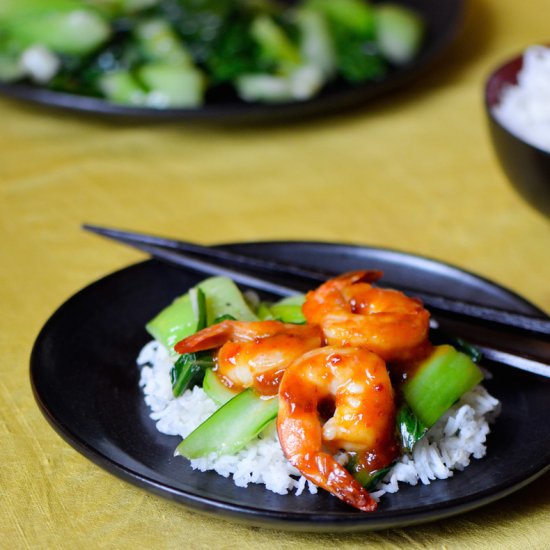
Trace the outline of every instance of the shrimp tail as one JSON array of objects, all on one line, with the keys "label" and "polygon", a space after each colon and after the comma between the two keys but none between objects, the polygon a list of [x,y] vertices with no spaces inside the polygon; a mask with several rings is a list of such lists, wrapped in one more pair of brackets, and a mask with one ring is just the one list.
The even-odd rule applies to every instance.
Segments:
[{"label": "shrimp tail", "polygon": [[304,477],[320,487],[331,493],[339,499],[352,506],[366,512],[371,512],[377,510],[377,503],[363,486],[342,466],[330,455],[324,452],[318,452],[311,455],[300,455],[288,458],[289,460],[300,472]]},{"label": "shrimp tail", "polygon": [[339,276],[331,281],[337,281],[345,286],[361,282],[370,284],[377,281],[383,276],[383,272],[380,270],[376,270],[373,269],[369,270],[360,270],[349,272]]},{"label": "shrimp tail", "polygon": [[340,292],[344,289],[352,285],[359,283],[363,283],[370,284],[375,282],[383,276],[383,272],[379,270],[357,270],[342,274],[338,276],[328,280],[316,289],[308,293],[309,296],[324,299],[334,295],[335,292]]},{"label": "shrimp tail", "polygon": [[175,351],[180,354],[191,353],[211,349],[219,348],[230,339],[233,333],[233,323],[230,321],[223,321],[219,323],[206,328],[178,342],[174,347]]}]

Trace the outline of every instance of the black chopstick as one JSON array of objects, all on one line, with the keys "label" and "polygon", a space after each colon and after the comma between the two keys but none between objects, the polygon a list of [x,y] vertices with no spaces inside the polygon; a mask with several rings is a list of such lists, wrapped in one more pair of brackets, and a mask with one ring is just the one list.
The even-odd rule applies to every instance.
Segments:
[{"label": "black chopstick", "polygon": [[[299,278],[303,282],[313,287],[335,275],[282,262],[243,255],[219,249],[188,242],[87,224],[83,224],[84,229],[132,246],[157,257],[159,253],[158,247],[153,254],[152,245],[166,249],[165,260],[169,256],[171,262],[211,274],[224,274],[241,283],[260,290],[284,296],[298,292],[298,290],[265,280],[254,283],[250,282],[250,276],[243,272],[239,267]],[[448,297],[436,295],[423,291],[401,287],[405,291],[421,299],[426,306],[435,314],[448,315],[472,322],[488,322],[506,329],[512,328],[516,330],[545,336],[550,335],[550,319],[532,316],[458,300]],[[214,265],[208,260],[213,260],[237,267]],[[184,263],[177,260],[180,253],[185,253]]]},{"label": "black chopstick", "polygon": [[83,224],[83,229],[118,241],[122,241],[128,244],[141,244],[154,245],[181,252],[189,253],[206,258],[238,265],[252,269],[289,276],[298,277],[309,283],[321,283],[335,275],[330,273],[313,270],[283,262],[243,255],[186,241],[177,240],[134,232],[88,224]]},{"label": "black chopstick", "polygon": [[[153,257],[161,260],[206,274],[220,276],[225,276],[232,279],[237,283],[260,291],[269,293],[283,297],[294,295],[301,292],[295,288],[275,283],[243,272],[230,267],[226,267],[201,259],[190,256],[184,256],[179,252],[155,245],[142,243],[127,242],[130,245],[149,254]],[[125,242],[123,239],[116,239],[120,242]]]},{"label": "black chopstick", "polygon": [[[165,244],[161,245],[151,244],[158,238],[146,236],[146,239],[136,238],[134,233],[132,237],[126,237],[125,233],[118,230],[111,230],[87,225],[83,228],[146,252],[155,258],[171,264],[177,265],[206,274],[228,276],[236,282],[254,289],[280,296],[289,296],[301,291],[296,288],[276,283],[251,274],[245,273],[240,269],[221,265],[203,258],[194,257],[188,252],[184,254],[177,245],[180,241],[169,241],[169,245]],[[535,358],[526,357],[484,345],[480,346],[476,344],[486,359],[546,377],[550,377],[550,370],[547,359],[540,361]],[[224,261],[228,260],[231,254],[224,251]],[[437,322],[432,323],[437,329]]]}]

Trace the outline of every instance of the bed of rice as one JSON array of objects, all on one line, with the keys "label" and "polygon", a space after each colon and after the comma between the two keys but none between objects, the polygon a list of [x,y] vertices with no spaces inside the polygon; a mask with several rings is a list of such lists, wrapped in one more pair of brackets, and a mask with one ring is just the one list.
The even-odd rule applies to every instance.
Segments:
[{"label": "bed of rice", "polygon": [[546,151],[550,152],[550,103],[548,99],[550,92],[550,48],[542,46],[532,46],[525,51],[523,57],[523,65],[517,76],[517,85],[509,86],[504,90],[499,104],[494,110],[495,115],[501,123],[517,136],[527,142]]},{"label": "bed of rice", "polygon": [[[415,447],[412,456],[404,456],[378,485],[372,496],[378,500],[383,494],[398,492],[399,482],[415,485],[419,482],[427,484],[436,479],[445,479],[453,475],[453,470],[461,470],[468,466],[472,457],[478,459],[486,454],[486,437],[490,430],[489,424],[499,412],[499,402],[480,385],[467,394],[441,418]],[[143,348],[137,360],[141,373],[140,384],[143,388],[145,401],[151,410],[151,416],[160,432],[184,438],[216,410],[216,405],[199,386],[177,398],[172,397],[170,370],[173,363],[165,348],[154,340]],[[299,496],[305,489],[314,494],[318,489],[303,477],[286,459],[279,444],[275,427],[264,432],[258,439],[236,454],[217,457],[213,455],[190,461],[192,468],[203,471],[212,470],[225,477],[232,476],[236,486],[245,487],[250,483],[264,484],[268,489],[281,495],[293,491]]]}]

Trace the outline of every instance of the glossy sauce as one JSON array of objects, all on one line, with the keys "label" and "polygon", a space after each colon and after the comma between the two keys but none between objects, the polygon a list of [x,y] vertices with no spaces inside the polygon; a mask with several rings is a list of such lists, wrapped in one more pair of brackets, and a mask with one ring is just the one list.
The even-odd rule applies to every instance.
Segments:
[{"label": "glossy sauce", "polygon": [[283,333],[263,338],[258,338],[245,342],[227,342],[219,350],[216,357],[216,372],[221,381],[228,387],[237,391],[251,386],[262,395],[272,396],[277,394],[282,377],[286,368],[296,359],[308,351],[321,345],[320,331],[312,327],[310,331],[301,330],[299,334]]}]

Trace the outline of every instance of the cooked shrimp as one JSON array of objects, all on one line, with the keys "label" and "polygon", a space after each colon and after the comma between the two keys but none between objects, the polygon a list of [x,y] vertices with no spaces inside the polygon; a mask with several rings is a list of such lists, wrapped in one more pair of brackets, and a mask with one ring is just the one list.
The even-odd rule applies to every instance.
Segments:
[{"label": "cooked shrimp", "polygon": [[[333,453],[340,449],[357,452],[368,469],[375,470],[386,466],[392,462],[398,452],[394,438],[395,414],[394,394],[384,361],[376,355],[363,348],[327,346],[308,352],[294,362],[284,373],[279,390],[279,409],[277,426],[280,443],[286,457],[306,478],[351,505],[364,511],[376,510],[376,503],[369,494],[332,455],[323,450],[323,446]],[[321,417],[330,407],[329,414],[334,411],[329,419],[321,426]]]},{"label": "cooked shrimp", "polygon": [[429,313],[424,308],[419,300],[408,297],[396,290],[377,288],[370,285],[382,275],[380,271],[356,271],[331,279],[316,289],[308,293],[302,309],[308,323],[321,325],[328,344],[357,346],[364,347],[379,355],[386,361],[404,361],[412,359],[420,353],[427,341],[429,326]]},{"label": "cooked shrimp", "polygon": [[239,321],[224,321],[200,331],[177,343],[174,349],[181,354],[219,348],[217,352],[215,372],[225,385],[236,390],[253,387],[264,395],[276,395],[284,369],[296,359],[306,352],[322,345],[322,333],[318,326],[287,324],[276,321],[243,322]]}]

